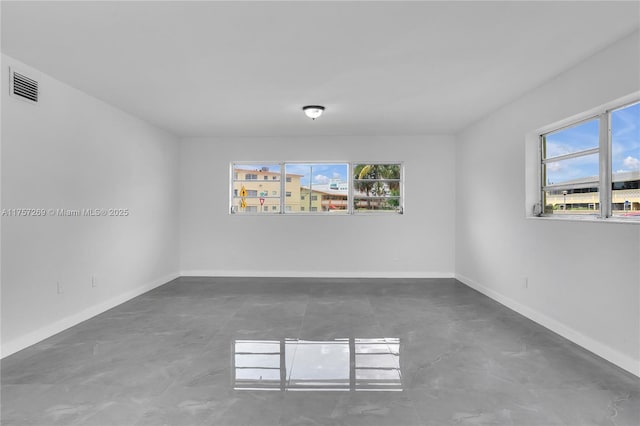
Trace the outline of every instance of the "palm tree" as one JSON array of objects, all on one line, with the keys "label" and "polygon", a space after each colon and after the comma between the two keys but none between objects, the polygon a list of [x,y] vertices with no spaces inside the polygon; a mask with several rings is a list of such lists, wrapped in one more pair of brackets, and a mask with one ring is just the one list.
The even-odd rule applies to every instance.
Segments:
[{"label": "palm tree", "polygon": [[[367,195],[367,205],[369,209],[373,208],[369,197],[383,197],[387,195],[395,195],[399,194],[400,180],[400,164],[359,164],[354,169],[354,188]],[[397,200],[388,200],[396,203],[388,203],[392,205],[397,205]],[[381,203],[379,201],[376,206],[381,207]]]}]

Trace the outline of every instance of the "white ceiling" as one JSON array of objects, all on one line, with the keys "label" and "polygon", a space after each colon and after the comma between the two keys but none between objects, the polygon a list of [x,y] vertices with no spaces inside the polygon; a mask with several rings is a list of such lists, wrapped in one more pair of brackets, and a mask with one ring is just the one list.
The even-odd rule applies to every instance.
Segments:
[{"label": "white ceiling", "polygon": [[[259,136],[413,134],[457,131],[640,27],[640,2],[304,2],[300,1],[278,2],[14,2],[2,1],[2,51],[52,76],[181,136]],[[305,117],[300,108],[306,104],[326,105],[326,114],[314,122]]]}]

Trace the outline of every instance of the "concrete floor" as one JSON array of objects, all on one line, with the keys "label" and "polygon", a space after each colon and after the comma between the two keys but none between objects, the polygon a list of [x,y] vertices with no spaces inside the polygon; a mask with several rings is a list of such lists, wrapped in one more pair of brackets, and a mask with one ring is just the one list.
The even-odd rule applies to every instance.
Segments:
[{"label": "concrete floor", "polygon": [[640,380],[452,279],[431,280],[182,278],[174,281],[1,361],[2,425],[392,425],[486,424],[513,425],[640,425]]}]

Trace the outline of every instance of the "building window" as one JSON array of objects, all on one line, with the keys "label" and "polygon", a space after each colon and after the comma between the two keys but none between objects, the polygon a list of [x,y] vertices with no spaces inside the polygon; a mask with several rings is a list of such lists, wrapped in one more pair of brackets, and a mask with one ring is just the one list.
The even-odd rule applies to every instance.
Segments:
[{"label": "building window", "polygon": [[619,105],[594,114],[590,117],[572,123],[540,135],[540,148],[541,158],[540,165],[541,187],[540,206],[535,213],[544,216],[572,216],[593,217],[603,219],[611,217],[640,219],[640,193],[638,189],[640,181],[640,101],[631,104]]},{"label": "building window", "polygon": [[[291,214],[312,212],[338,214],[402,212],[402,183],[403,163],[346,163],[267,163],[250,163],[232,163],[230,200],[231,204],[231,213],[284,213]],[[263,206],[273,206],[268,209]],[[285,197],[280,196],[283,192]]]}]

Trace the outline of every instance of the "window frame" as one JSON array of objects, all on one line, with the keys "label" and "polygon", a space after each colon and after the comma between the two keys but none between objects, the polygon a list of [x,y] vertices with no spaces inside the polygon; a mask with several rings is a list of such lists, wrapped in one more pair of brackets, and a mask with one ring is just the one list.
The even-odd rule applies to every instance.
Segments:
[{"label": "window frame", "polygon": [[[404,161],[281,161],[234,161],[230,161],[229,176],[229,214],[242,216],[247,215],[262,215],[267,216],[290,215],[315,215],[322,216],[326,215],[337,216],[366,215],[385,215],[404,214],[404,208],[405,165]],[[285,188],[287,180],[286,166],[293,164],[343,164],[347,166],[346,178],[347,190],[347,208],[338,214],[331,211],[315,210],[287,211],[286,206],[287,198]],[[398,208],[394,210],[381,210],[357,211],[354,207],[355,192],[353,172],[355,165],[368,164],[374,165],[378,164],[399,165],[400,169]],[[275,212],[258,212],[237,211],[233,201],[239,197],[234,193],[234,182],[239,181],[247,182],[247,179],[237,179],[238,173],[234,171],[236,166],[253,165],[271,165],[280,167],[280,174],[279,209]],[[254,182],[263,182],[258,179]],[[308,197],[312,197],[311,192]]]},{"label": "window frame", "polygon": [[[527,213],[527,217],[533,217],[560,220],[570,220],[629,223],[634,224],[640,224],[640,216],[627,216],[613,215],[612,202],[613,197],[612,144],[612,112],[640,103],[640,91],[622,98],[540,129],[534,133],[537,144],[537,160],[536,164],[537,184],[535,203]],[[545,158],[544,146],[545,136],[582,124],[598,118],[598,147],[549,158]],[[600,211],[594,214],[564,213],[560,215],[545,212],[545,191],[578,189],[578,186],[582,187],[588,183],[592,183],[598,188]],[[546,185],[545,178],[545,165],[549,163],[592,155],[598,153],[598,172],[597,181],[592,182]]]}]

